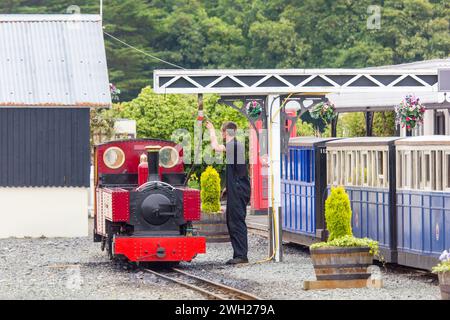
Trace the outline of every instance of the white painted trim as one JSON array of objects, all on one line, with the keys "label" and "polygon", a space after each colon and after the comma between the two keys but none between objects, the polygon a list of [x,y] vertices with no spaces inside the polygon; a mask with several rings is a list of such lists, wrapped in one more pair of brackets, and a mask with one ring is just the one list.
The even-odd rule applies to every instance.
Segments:
[{"label": "white painted trim", "polygon": [[88,236],[88,196],[89,188],[0,188],[0,238],[15,237],[83,237]]},{"label": "white painted trim", "polygon": [[[265,69],[261,70],[156,70],[154,73],[155,93],[180,93],[184,94],[195,93],[240,94],[250,95],[251,94],[282,94],[302,92],[315,93],[344,93],[391,92],[403,92],[407,91],[418,92],[437,92],[438,89],[436,85],[431,86],[424,81],[417,78],[416,75],[437,75],[437,69],[398,70],[386,69],[278,69],[268,70]],[[162,86],[159,85],[159,77],[172,77],[177,79],[181,77],[193,84],[196,82],[189,78],[198,76],[210,76],[219,77],[215,81],[208,85],[204,86],[199,85],[194,88],[167,88],[173,83],[173,79],[167,82]],[[227,76],[244,87],[228,87],[214,88],[211,86]],[[406,86],[396,87],[394,85],[403,79],[409,75],[420,82],[424,86],[420,87],[415,86],[409,87]],[[392,83],[386,86],[372,77],[372,75],[386,75],[384,74],[399,76]],[[261,84],[273,76],[287,85],[287,87],[260,87]],[[329,81],[332,86],[322,87],[318,86],[312,87],[304,87],[304,85],[316,77]],[[352,87],[348,86],[364,75],[377,86],[370,87],[360,86]],[[311,75],[299,84],[293,85],[281,77],[292,75]],[[243,84],[235,78],[241,76],[258,76],[262,77],[261,79],[250,86]],[[348,75],[353,77],[344,84],[339,85],[328,77],[331,75]]]},{"label": "white painted trim", "polygon": [[155,70],[155,76],[181,76],[185,75],[190,76],[205,76],[236,75],[240,76],[247,75],[251,76],[256,75],[261,75],[261,76],[278,74],[282,76],[285,75],[304,75],[308,74],[323,75],[355,75],[360,74],[364,75],[366,74],[373,75],[371,74],[380,75],[408,75],[412,74],[429,75],[437,75],[437,69],[432,68],[424,69],[398,69],[396,70],[391,68],[379,69],[342,69],[333,68],[329,69],[186,69],[188,70],[175,69]]}]

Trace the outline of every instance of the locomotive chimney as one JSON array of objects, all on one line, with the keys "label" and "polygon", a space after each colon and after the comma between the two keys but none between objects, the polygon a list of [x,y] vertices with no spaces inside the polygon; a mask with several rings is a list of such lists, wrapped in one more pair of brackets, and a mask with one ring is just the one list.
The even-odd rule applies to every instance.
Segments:
[{"label": "locomotive chimney", "polygon": [[149,146],[145,147],[146,150],[148,154],[147,158],[148,164],[148,181],[160,181],[159,174],[159,152],[161,148],[161,146],[156,145],[154,146]]}]

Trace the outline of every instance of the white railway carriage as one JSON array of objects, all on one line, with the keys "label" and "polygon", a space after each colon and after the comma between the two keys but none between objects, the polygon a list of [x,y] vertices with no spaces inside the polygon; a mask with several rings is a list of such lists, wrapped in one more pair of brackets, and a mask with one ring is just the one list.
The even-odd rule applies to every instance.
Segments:
[{"label": "white railway carriage", "polygon": [[379,242],[381,252],[387,262],[396,262],[397,257],[396,250],[396,241],[395,172],[395,156],[394,143],[399,137],[362,137],[358,138],[350,138],[333,141],[326,143],[327,153],[327,183],[329,188],[333,186],[344,186],[349,196],[352,210],[352,224],[353,234],[357,237],[369,237]]},{"label": "white railway carriage", "polygon": [[442,251],[450,247],[450,136],[419,136],[402,139],[395,142],[396,147],[397,189],[397,225],[398,264],[428,269],[436,264],[437,258]]}]

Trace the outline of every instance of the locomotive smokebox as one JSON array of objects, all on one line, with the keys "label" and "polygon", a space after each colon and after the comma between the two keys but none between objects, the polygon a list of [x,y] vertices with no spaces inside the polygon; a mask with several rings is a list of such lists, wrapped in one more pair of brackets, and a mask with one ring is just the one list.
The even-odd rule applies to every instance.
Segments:
[{"label": "locomotive smokebox", "polygon": [[160,181],[159,172],[159,152],[161,148],[161,146],[155,145],[153,146],[149,146],[145,147],[146,150],[148,154],[147,158],[148,162],[148,181]]}]

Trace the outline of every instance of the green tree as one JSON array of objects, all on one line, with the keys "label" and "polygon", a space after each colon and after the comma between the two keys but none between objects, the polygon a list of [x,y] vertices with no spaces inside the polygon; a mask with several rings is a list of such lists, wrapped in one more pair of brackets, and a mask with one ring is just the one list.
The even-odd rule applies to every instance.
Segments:
[{"label": "green tree", "polygon": [[[367,67],[402,63],[429,59],[449,57],[450,47],[450,4],[447,0],[243,0],[104,0],[103,22],[105,31],[146,52],[185,68],[290,68]],[[156,60],[105,36],[110,81],[122,90],[121,101],[129,101],[137,97],[143,87],[152,85],[153,69],[175,68]],[[99,0],[1,0],[0,13],[66,13],[69,5],[78,5],[83,13],[99,13]],[[371,14],[366,11],[370,5],[378,5],[381,11],[381,29],[371,29],[366,26]]]}]

